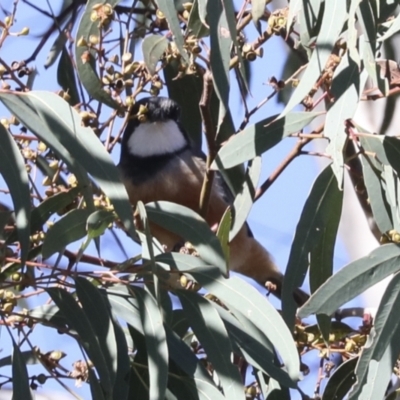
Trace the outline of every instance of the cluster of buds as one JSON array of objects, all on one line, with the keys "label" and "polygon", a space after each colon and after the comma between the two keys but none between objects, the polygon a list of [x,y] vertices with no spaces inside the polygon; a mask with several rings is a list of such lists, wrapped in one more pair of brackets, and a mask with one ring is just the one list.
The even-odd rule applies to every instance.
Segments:
[{"label": "cluster of buds", "polygon": [[105,29],[109,26],[113,19],[114,15],[114,11],[112,5],[108,3],[104,4],[100,3],[96,3],[98,4],[93,5],[92,10],[93,10],[90,16],[91,21],[94,22],[98,22],[98,27],[104,29]]},{"label": "cluster of buds", "polygon": [[268,26],[267,31],[268,35],[281,35],[284,30],[286,29],[288,12],[288,7],[285,8],[276,10],[272,13],[268,19]]},{"label": "cluster of buds", "polygon": [[109,198],[102,194],[103,195],[97,196],[94,199],[94,206],[98,209],[103,209],[109,211],[114,211],[114,207],[111,203]]},{"label": "cluster of buds", "polygon": [[263,57],[263,48],[259,47],[256,48],[253,44],[247,43],[245,43],[242,48],[242,55],[245,59],[249,61],[253,61],[258,57]]},{"label": "cluster of buds", "polygon": [[8,290],[0,289],[0,309],[3,313],[8,314],[10,314],[14,309],[17,304],[17,300],[15,295],[12,291]]},{"label": "cluster of buds", "polygon": [[390,242],[398,244],[400,243],[400,233],[393,229],[383,234],[380,239],[380,243],[383,244],[390,243]]}]

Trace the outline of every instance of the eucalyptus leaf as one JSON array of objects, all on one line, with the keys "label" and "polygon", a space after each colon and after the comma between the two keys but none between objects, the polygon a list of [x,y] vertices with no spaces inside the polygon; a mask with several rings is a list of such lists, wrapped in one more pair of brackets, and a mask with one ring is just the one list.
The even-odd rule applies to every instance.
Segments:
[{"label": "eucalyptus leaf", "polygon": [[13,391],[12,400],[25,400],[34,399],[33,393],[31,392],[28,373],[25,362],[24,358],[20,350],[18,345],[14,342],[13,346],[12,367],[12,373]]},{"label": "eucalyptus leaf", "polygon": [[218,153],[211,167],[213,169],[227,169],[252,159],[268,150],[277,144],[284,138],[299,131],[312,122],[314,118],[322,114],[321,112],[291,112],[284,117],[277,119],[277,115],[264,119],[240,132],[231,138],[221,149]]},{"label": "eucalyptus leaf", "polygon": [[159,35],[149,35],[151,36],[146,36],[142,43],[142,49],[144,57],[144,61],[151,75],[155,74],[156,66],[161,57],[167,48],[169,43],[167,39],[163,36]]},{"label": "eucalyptus leaf", "polygon": [[55,223],[47,232],[45,239],[44,239],[42,251],[43,257],[47,258],[57,252],[61,251],[71,243],[83,238],[86,234],[86,226],[87,210],[81,209],[76,209],[70,211],[62,218]]},{"label": "eucalyptus leaf", "polygon": [[340,270],[330,278],[317,290],[306,304],[300,309],[298,314],[301,319],[312,314],[322,314],[331,315],[341,306],[365,291],[367,289],[388,276],[400,270],[400,247],[394,244],[388,244],[380,247],[373,251],[367,256],[352,262]]},{"label": "eucalyptus leaf", "polygon": [[1,123],[0,125],[0,139],[1,143],[0,150],[0,172],[9,189],[14,206],[15,218],[16,225],[21,248],[21,263],[23,264],[27,259],[30,242],[30,225],[31,203],[28,175],[25,166],[24,160],[15,141],[11,135]]}]

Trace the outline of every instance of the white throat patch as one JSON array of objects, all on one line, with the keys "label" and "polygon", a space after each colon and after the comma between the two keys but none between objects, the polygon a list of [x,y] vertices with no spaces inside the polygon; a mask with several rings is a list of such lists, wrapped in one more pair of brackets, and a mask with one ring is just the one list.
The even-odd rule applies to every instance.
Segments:
[{"label": "white throat patch", "polygon": [[127,146],[130,154],[141,157],[145,157],[168,154],[174,153],[180,150],[186,146],[187,142],[183,134],[180,130],[176,122],[172,120],[156,122],[147,122],[139,124],[135,129],[128,140]]}]

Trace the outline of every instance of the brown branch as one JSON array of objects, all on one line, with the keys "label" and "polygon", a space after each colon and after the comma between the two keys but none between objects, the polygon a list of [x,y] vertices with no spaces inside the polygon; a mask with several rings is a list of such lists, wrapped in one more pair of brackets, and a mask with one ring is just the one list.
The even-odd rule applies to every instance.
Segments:
[{"label": "brown branch", "polygon": [[256,191],[255,195],[254,202],[258,200],[268,189],[295,158],[300,155],[302,150],[312,139],[300,139],[291,151],[276,169],[272,173],[268,178]]},{"label": "brown branch", "polygon": [[206,217],[211,193],[214,176],[215,173],[210,167],[216,155],[217,151],[215,143],[216,131],[215,127],[212,121],[212,117],[210,109],[210,103],[213,90],[212,76],[210,71],[208,69],[203,76],[203,90],[199,105],[208,148],[208,152],[206,164],[206,170],[200,196],[199,205],[199,211],[201,216]]}]

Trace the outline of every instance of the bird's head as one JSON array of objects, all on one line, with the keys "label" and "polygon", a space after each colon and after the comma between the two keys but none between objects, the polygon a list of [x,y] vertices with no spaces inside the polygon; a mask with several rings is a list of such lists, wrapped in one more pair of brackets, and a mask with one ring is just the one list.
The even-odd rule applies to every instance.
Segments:
[{"label": "bird's head", "polygon": [[178,104],[171,99],[163,97],[148,97],[137,101],[132,108],[130,115],[130,119],[124,132],[122,140],[121,158],[132,156],[143,158],[172,154],[180,151],[188,146],[189,142],[187,137],[179,122],[180,112],[180,108]]}]

